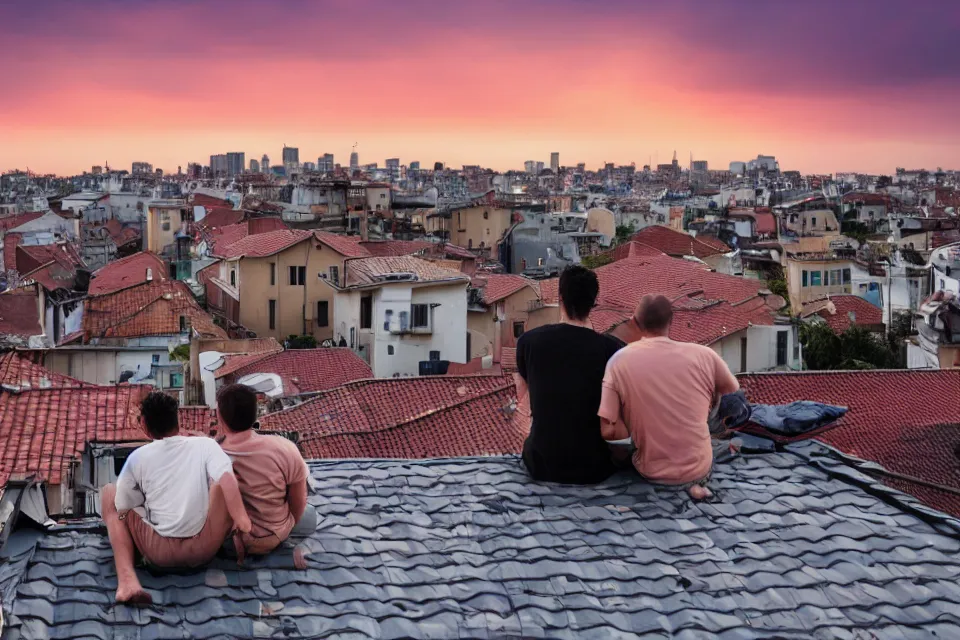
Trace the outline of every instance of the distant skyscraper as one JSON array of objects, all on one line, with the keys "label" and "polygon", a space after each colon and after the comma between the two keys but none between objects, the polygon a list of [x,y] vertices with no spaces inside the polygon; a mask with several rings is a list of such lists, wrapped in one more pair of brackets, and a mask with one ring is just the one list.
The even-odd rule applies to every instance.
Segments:
[{"label": "distant skyscraper", "polygon": [[550,162],[551,170],[555,173],[559,173],[560,165],[559,156],[559,152],[551,152]]},{"label": "distant skyscraper", "polygon": [[226,154],[227,160],[227,175],[232,176],[243,174],[246,165],[245,160],[245,152],[229,152]]},{"label": "distant skyscraper", "polygon": [[353,151],[350,156],[350,167],[351,171],[356,171],[359,167],[359,156],[357,151]]},{"label": "distant skyscraper", "polygon": [[260,163],[261,167],[261,171],[264,173],[270,173],[270,160],[267,154],[264,154],[261,159]]},{"label": "distant skyscraper", "polygon": [[416,171],[416,172],[420,171],[420,162],[418,161],[411,161],[409,167],[409,171],[413,172]]},{"label": "distant skyscraper", "polygon": [[300,161],[299,160],[299,149],[297,148],[284,146],[282,153],[282,160],[284,167],[287,169],[288,175],[291,170],[295,170],[299,168]]},{"label": "distant skyscraper", "polygon": [[311,171],[309,172],[315,171],[317,170],[317,166],[315,163],[311,162],[304,162],[302,165],[302,170],[306,172],[307,171]]},{"label": "distant skyscraper", "polygon": [[210,157],[210,171],[212,177],[225,176],[228,170],[227,158],[227,154],[217,154]]},{"label": "distant skyscraper", "polygon": [[153,173],[153,167],[151,163],[145,162],[132,162],[132,169],[131,173],[136,174],[144,174]]},{"label": "distant skyscraper", "polygon": [[444,164],[441,162],[435,162],[434,165],[434,171],[443,171],[444,169]]},{"label": "distant skyscraper", "polygon": [[538,175],[543,171],[545,164],[545,163],[541,161],[537,161],[536,164],[536,172],[535,170],[536,175]]},{"label": "distant skyscraper", "polygon": [[195,178],[201,178],[203,171],[203,167],[198,163],[188,163],[187,172],[188,177]]},{"label": "distant skyscraper", "polygon": [[335,166],[334,155],[326,152],[324,155],[318,158],[317,169],[319,172],[328,173],[333,172]]},{"label": "distant skyscraper", "polygon": [[696,161],[692,161],[691,167],[691,171],[695,172],[706,173],[708,170],[708,161],[698,161],[694,160]]},{"label": "distant skyscraper", "polygon": [[92,174],[95,175],[101,175],[103,172],[103,167],[101,166],[93,166],[92,169]]},{"label": "distant skyscraper", "polygon": [[390,178],[395,181],[400,179],[400,162],[399,158],[388,158],[385,162],[387,172],[390,174]]},{"label": "distant skyscraper", "polygon": [[530,160],[524,162],[524,169],[526,173],[531,174],[536,173],[536,161]]},{"label": "distant skyscraper", "polygon": [[250,159],[250,173],[260,173],[260,165],[259,161],[255,159]]}]

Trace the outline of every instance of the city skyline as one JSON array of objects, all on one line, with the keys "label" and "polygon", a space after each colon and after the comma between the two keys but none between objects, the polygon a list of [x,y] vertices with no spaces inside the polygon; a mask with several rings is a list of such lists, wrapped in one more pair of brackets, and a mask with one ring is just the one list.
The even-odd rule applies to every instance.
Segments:
[{"label": "city skyline", "polygon": [[960,9],[952,2],[930,2],[917,6],[895,1],[758,5],[746,2],[653,4],[612,1],[599,6],[578,1],[453,3],[318,2],[271,5],[249,1],[193,3],[98,0],[82,5],[57,1],[0,7],[0,46],[8,61],[0,112],[4,130],[0,169],[27,168],[39,173],[76,174],[106,161],[120,169],[142,159],[169,173],[229,148],[279,159],[283,143],[298,147],[305,162],[331,151],[343,166],[355,141],[363,164],[393,157],[454,167],[475,163],[498,170],[521,169],[525,160],[549,161],[551,152],[560,151],[561,166],[669,162],[674,150],[684,166],[692,155],[717,169],[764,154],[776,155],[784,168],[810,173],[853,171],[891,174],[897,166],[932,169],[955,165],[960,124],[955,117],[960,61],[949,40],[960,25]]}]

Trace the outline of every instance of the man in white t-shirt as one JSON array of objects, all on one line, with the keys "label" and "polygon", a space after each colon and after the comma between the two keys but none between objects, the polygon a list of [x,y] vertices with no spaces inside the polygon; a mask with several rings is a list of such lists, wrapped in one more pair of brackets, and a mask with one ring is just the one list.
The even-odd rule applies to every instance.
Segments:
[{"label": "man in white t-shirt", "polygon": [[178,424],[178,404],[175,399],[160,392],[152,392],[142,402],[140,419],[154,441],[134,451],[127,460],[115,485],[106,485],[101,492],[101,509],[114,553],[118,579],[116,601],[148,605],[153,599],[142,587],[134,569],[134,544],[150,565],[163,568],[200,566],[210,561],[233,528],[243,533],[250,533],[251,523],[245,510],[230,460],[212,438],[180,436]]}]

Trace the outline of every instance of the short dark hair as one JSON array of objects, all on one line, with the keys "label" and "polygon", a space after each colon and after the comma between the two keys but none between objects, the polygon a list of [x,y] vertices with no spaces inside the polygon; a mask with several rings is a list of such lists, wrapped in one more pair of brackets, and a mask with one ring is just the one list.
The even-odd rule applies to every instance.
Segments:
[{"label": "short dark hair", "polygon": [[560,299],[567,316],[575,320],[585,320],[594,306],[599,292],[599,283],[596,274],[592,271],[580,265],[572,265],[564,269],[560,276],[558,287]]},{"label": "short dark hair", "polygon": [[176,398],[159,391],[152,391],[142,401],[140,407],[141,415],[148,434],[156,440],[167,436],[176,431],[178,427],[178,412],[179,404]]},{"label": "short dark hair", "polygon": [[635,320],[640,328],[647,331],[659,332],[668,328],[672,322],[673,316],[672,304],[669,299],[662,295],[648,295],[642,297],[635,313]]},{"label": "short dark hair", "polygon": [[231,384],[222,388],[217,394],[217,401],[219,413],[225,424],[234,432],[239,432],[251,429],[257,421],[257,395],[253,388],[240,384]]}]

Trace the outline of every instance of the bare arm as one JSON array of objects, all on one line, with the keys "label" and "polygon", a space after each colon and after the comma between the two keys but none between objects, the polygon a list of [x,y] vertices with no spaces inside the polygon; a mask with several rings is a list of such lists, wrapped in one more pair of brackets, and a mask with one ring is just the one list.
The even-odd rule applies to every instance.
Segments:
[{"label": "bare arm", "polygon": [[299,521],[303,515],[307,505],[307,495],[308,493],[306,480],[288,485],[287,490],[287,499],[289,510],[294,517],[295,521]]},{"label": "bare arm", "polygon": [[714,352],[716,363],[716,374],[715,372],[716,388],[715,392],[718,398],[721,396],[736,392],[740,387],[736,378],[731,372],[728,366],[719,355]]},{"label": "bare arm", "polygon": [[630,437],[629,431],[623,421],[618,419],[615,423],[601,417],[601,434],[604,440],[608,442],[613,442],[626,439]]},{"label": "bare arm", "polygon": [[231,470],[231,472],[222,473],[218,481],[223,493],[228,512],[232,519],[237,530],[243,533],[250,533],[252,525],[244,506],[236,477]]},{"label": "bare arm", "polygon": [[115,508],[121,516],[133,508],[145,505],[145,497],[140,489],[134,476],[134,472],[133,468],[136,463],[136,451],[128,457],[123,467],[116,483]]},{"label": "bare arm", "polygon": [[518,373],[514,373],[513,376],[514,379],[518,404],[523,404],[528,398],[529,392],[529,388],[525,379]]}]

